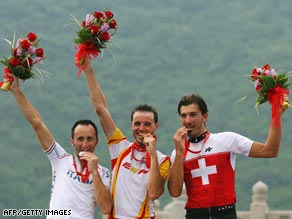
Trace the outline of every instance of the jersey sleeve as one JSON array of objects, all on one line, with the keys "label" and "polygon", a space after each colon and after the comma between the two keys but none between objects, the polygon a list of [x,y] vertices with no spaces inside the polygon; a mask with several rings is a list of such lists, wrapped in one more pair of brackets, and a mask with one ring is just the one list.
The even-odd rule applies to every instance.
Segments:
[{"label": "jersey sleeve", "polygon": [[48,159],[52,162],[51,163],[55,161],[57,161],[63,158],[64,157],[69,155],[64,149],[63,147],[58,144],[58,143],[54,141],[52,145],[45,151],[43,152],[47,155]]},{"label": "jersey sleeve", "polygon": [[103,183],[106,187],[106,188],[110,190],[111,186],[111,172],[107,168],[100,165],[99,164],[98,170],[99,168],[99,173],[101,177]]}]

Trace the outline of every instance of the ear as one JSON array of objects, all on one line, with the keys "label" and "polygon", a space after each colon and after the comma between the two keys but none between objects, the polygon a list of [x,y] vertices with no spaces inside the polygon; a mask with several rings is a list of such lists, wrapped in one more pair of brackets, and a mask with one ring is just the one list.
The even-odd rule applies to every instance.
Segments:
[{"label": "ear", "polygon": [[73,139],[71,137],[69,140],[71,145],[73,146]]},{"label": "ear", "polygon": [[158,122],[155,124],[156,128],[160,127],[159,126],[159,122]]},{"label": "ear", "polygon": [[206,123],[208,120],[208,113],[205,113],[203,116],[205,120]]}]

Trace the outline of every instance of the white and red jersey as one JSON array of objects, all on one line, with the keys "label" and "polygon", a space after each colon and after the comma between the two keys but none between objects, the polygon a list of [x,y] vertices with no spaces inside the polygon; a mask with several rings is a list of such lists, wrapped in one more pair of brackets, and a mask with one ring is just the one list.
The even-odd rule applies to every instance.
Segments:
[{"label": "white and red jersey", "polygon": [[[52,184],[50,206],[50,210],[68,210],[67,213],[71,215],[58,215],[60,216],[52,215],[47,217],[47,219],[55,218],[70,219],[93,219],[95,210],[96,204],[95,194],[93,185],[92,174],[90,174],[88,179],[86,182],[82,182],[79,175],[75,174],[77,173],[73,164],[73,159],[75,155],[71,155],[66,152],[58,143],[54,142],[49,149],[45,151],[46,154],[51,163],[52,169]],[[111,178],[110,171],[106,168],[99,165],[98,167],[98,171],[105,186],[110,190],[110,186]],[[78,171],[81,171],[81,166],[79,161],[77,157],[76,162]]]},{"label": "white and red jersey", "polygon": [[[146,164],[146,151],[137,151],[132,148],[133,143],[129,142],[120,129],[116,128],[114,134],[108,138],[108,143],[112,164],[112,193],[114,201],[114,208],[110,217],[110,218],[129,219],[142,219],[146,218],[149,219],[155,216],[155,205],[154,200],[150,199],[147,192],[147,186],[149,179],[149,168]],[[158,161],[160,173],[166,180],[168,176],[170,164],[170,158],[157,150]],[[135,158],[133,160],[133,152]]]},{"label": "white and red jersey", "polygon": [[[222,132],[224,133],[210,134],[203,140],[197,143],[191,143],[188,141],[185,142],[186,148],[190,148],[185,152],[184,171],[184,180],[188,199],[185,208],[205,208],[217,206],[221,206],[236,203],[235,182],[235,168],[236,154],[247,156],[249,154],[253,141],[241,135],[231,132]],[[171,160],[173,161],[175,157],[175,149],[171,156]]]}]

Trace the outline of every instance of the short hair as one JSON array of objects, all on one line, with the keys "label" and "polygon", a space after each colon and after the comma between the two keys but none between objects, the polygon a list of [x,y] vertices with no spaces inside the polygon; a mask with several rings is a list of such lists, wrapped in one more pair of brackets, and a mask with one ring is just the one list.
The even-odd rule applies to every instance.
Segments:
[{"label": "short hair", "polygon": [[158,122],[158,114],[155,108],[147,104],[139,104],[141,105],[137,105],[133,110],[131,114],[131,121],[133,121],[133,116],[135,112],[139,111],[148,112],[152,112],[154,116],[154,120],[155,124]]},{"label": "short hair", "polygon": [[95,124],[95,123],[88,119],[83,119],[76,121],[72,127],[71,131],[71,135],[72,139],[74,137],[74,133],[75,129],[78,125],[89,125],[93,127],[95,131],[96,136],[98,139],[98,130],[96,125]]},{"label": "short hair", "polygon": [[187,106],[193,104],[199,105],[198,106],[203,115],[207,113],[208,112],[208,108],[206,103],[203,98],[199,95],[193,94],[189,95],[187,95],[182,97],[179,102],[178,107],[178,113],[180,116],[180,111],[182,106]]}]

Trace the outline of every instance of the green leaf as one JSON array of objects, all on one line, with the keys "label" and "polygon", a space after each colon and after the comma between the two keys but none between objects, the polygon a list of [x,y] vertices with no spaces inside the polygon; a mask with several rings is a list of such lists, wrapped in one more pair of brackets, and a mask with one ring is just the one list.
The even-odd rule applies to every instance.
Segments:
[{"label": "green leaf", "polygon": [[82,31],[81,29],[78,33],[77,31],[77,34],[79,38],[80,43],[85,43],[86,41],[91,39],[91,34],[89,30],[82,29]]},{"label": "green leaf", "polygon": [[260,105],[268,101],[267,97],[265,96],[267,95],[262,96],[264,95],[258,95],[256,102],[259,104],[257,105]]},{"label": "green leaf", "polygon": [[276,79],[275,81],[274,77],[268,76],[264,76],[263,75],[262,80],[264,84],[264,87],[268,88],[266,89],[272,88],[276,86]]},{"label": "green leaf", "polygon": [[21,78],[19,77],[25,73],[25,68],[22,66],[17,66],[13,68],[13,72],[15,76]]},{"label": "green leaf", "polygon": [[288,78],[286,74],[280,74],[277,76],[276,83],[277,84],[279,84],[283,86],[288,80]]}]

